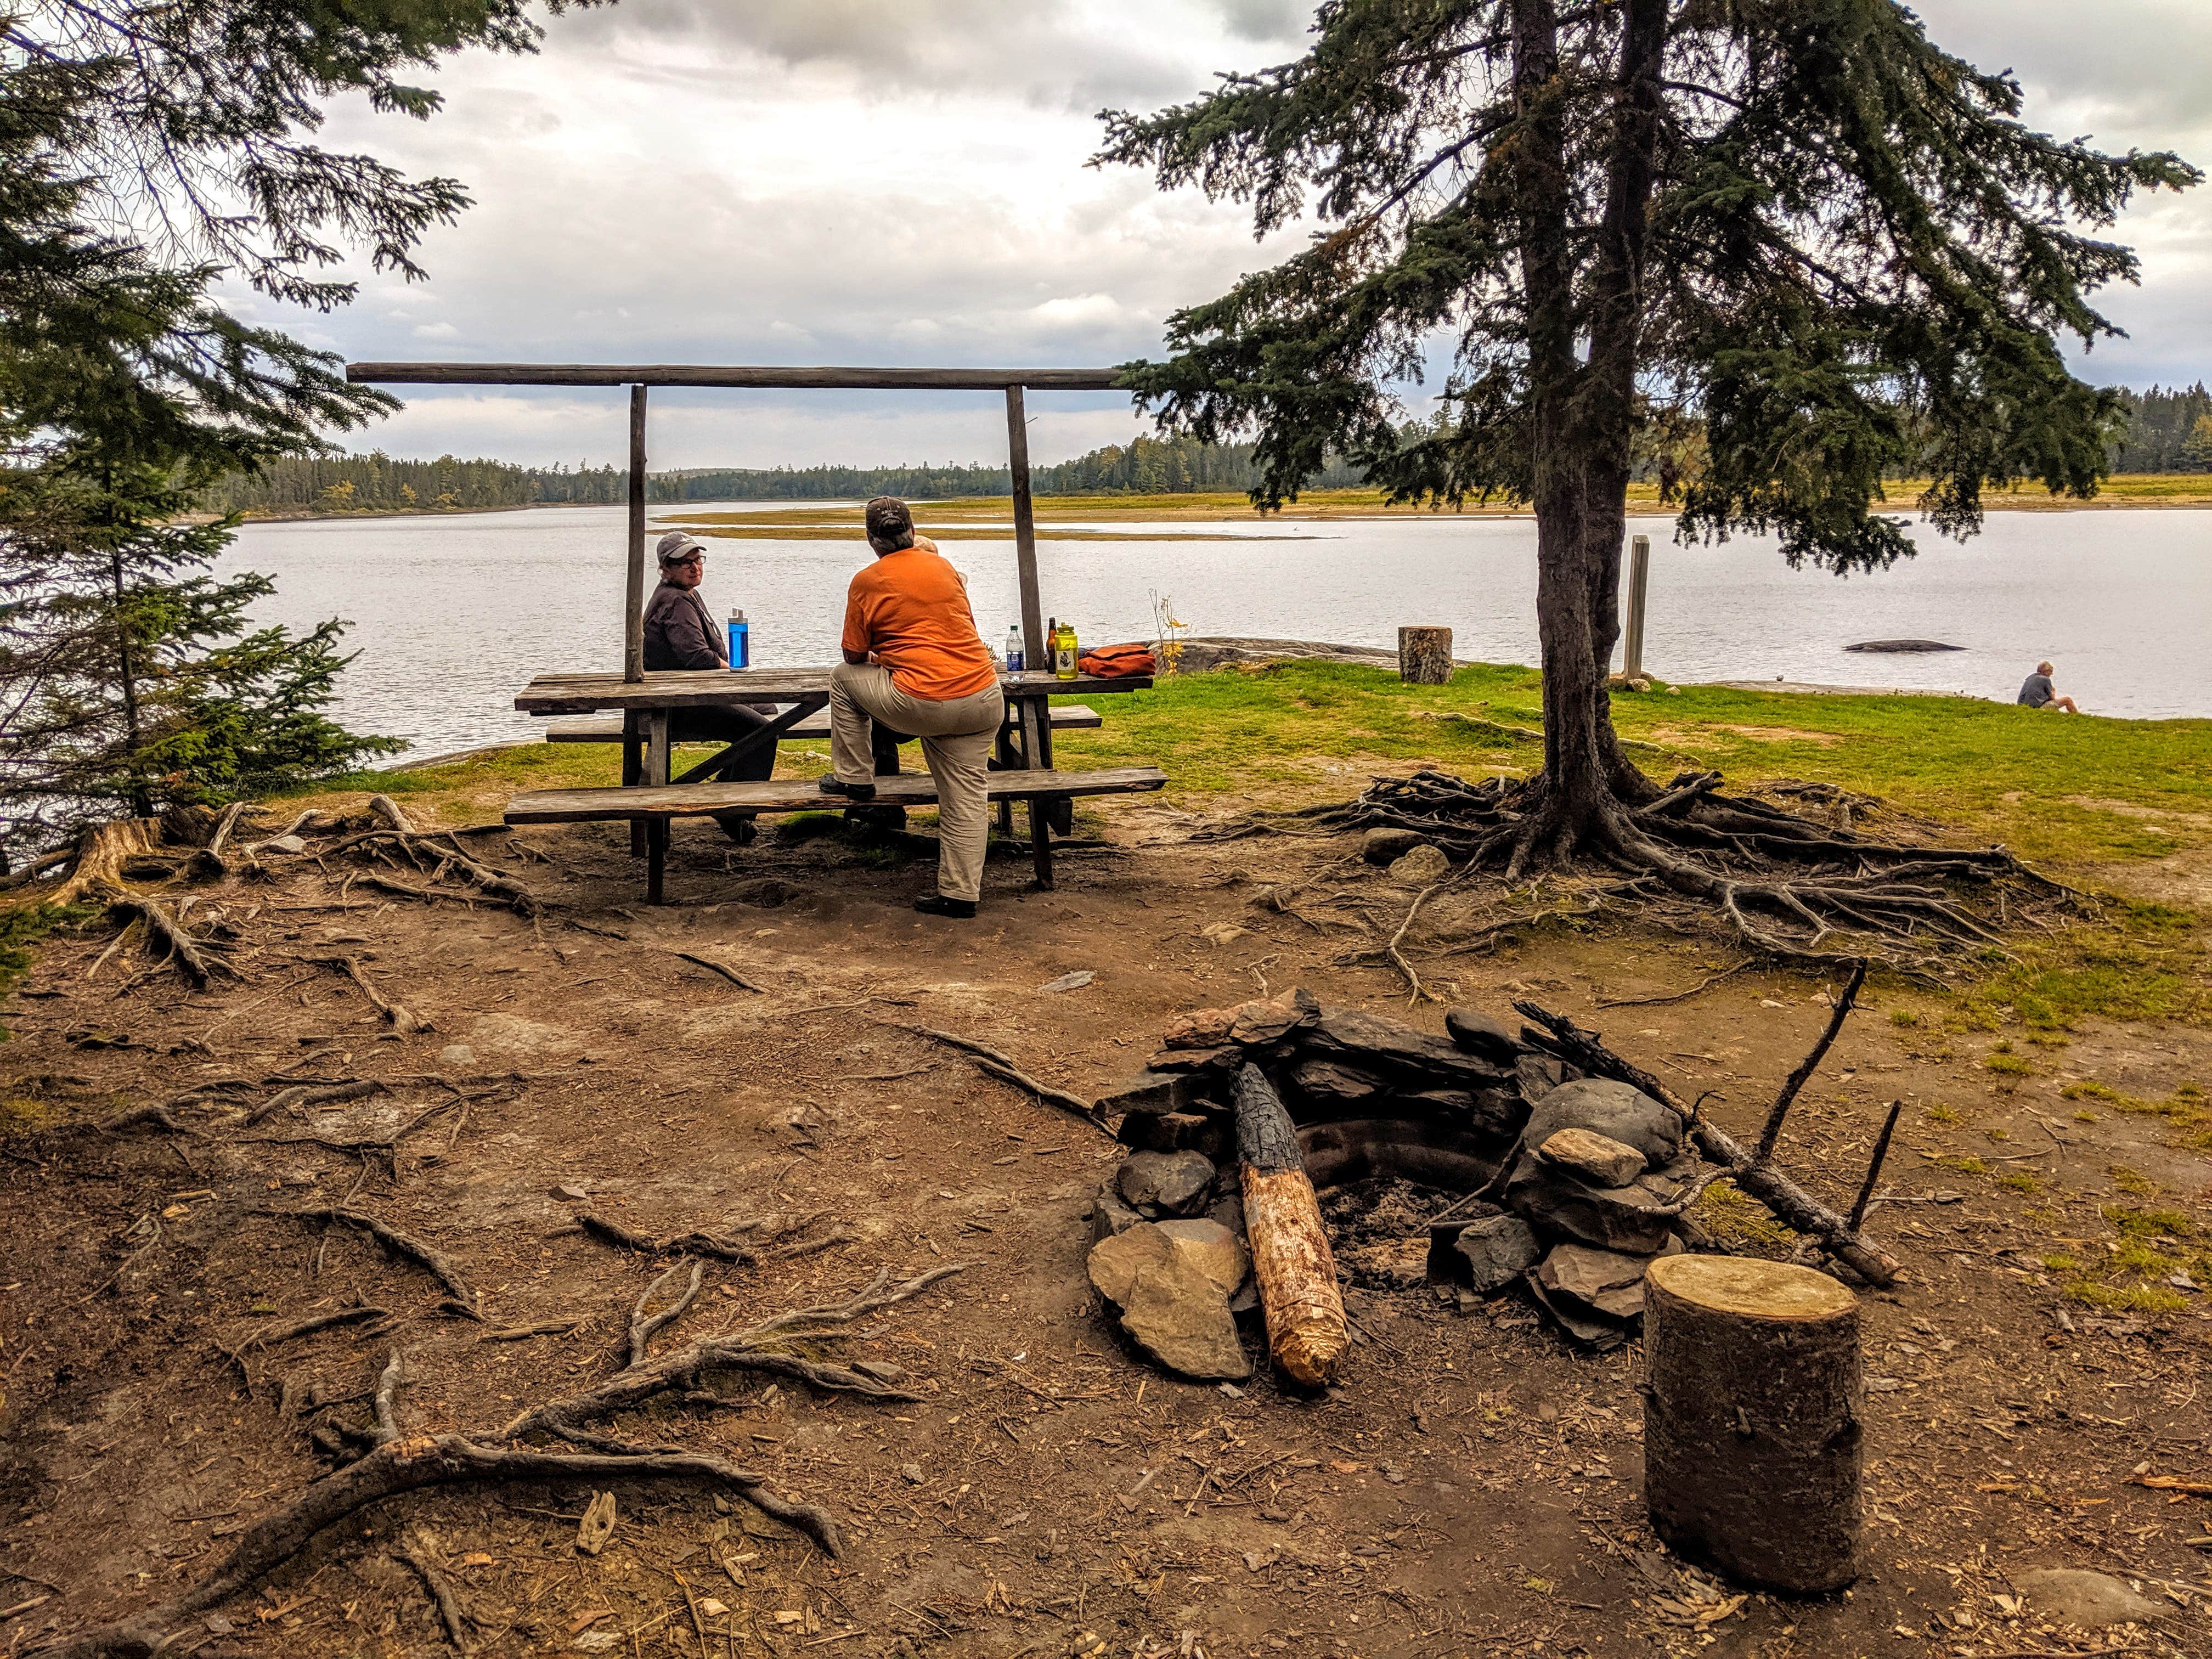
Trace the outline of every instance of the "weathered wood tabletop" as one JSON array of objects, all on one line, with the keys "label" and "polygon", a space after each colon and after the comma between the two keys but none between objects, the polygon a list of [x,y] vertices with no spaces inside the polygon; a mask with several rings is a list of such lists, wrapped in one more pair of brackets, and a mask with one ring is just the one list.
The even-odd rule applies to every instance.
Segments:
[{"label": "weathered wood tabletop", "polygon": [[[618,672],[543,674],[532,679],[514,701],[520,712],[543,715],[583,714],[604,710],[668,709],[738,703],[765,706],[827,702],[831,667],[826,665],[769,669],[647,672],[641,681],[629,682]],[[1000,675],[1000,686],[1010,699],[1129,691],[1151,688],[1150,677],[1103,678],[1089,675],[1065,680],[1042,670]]]}]

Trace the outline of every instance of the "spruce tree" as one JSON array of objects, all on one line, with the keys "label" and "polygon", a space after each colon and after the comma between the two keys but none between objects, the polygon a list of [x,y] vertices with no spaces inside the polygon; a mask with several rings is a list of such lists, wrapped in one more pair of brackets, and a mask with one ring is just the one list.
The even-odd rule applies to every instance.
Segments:
[{"label": "spruce tree", "polygon": [[326,449],[329,435],[396,406],[386,394],[345,384],[342,363],[274,330],[247,325],[211,296],[217,277],[230,272],[278,301],[328,309],[351,298],[354,285],[323,275],[353,249],[411,276],[418,237],[467,204],[452,179],[410,180],[368,156],[330,154],[307,141],[331,96],[364,92],[378,108],[427,118],[438,98],[395,77],[469,45],[528,51],[538,36],[522,0],[360,0],[303,6],[289,0],[194,0],[191,5],[85,0],[0,0],[0,855],[43,843],[88,820],[331,773],[394,745],[349,734],[324,716],[342,663],[335,620],[301,636],[248,627],[247,609],[270,590],[264,577],[211,575],[231,523],[191,524],[186,516],[223,475]]},{"label": "spruce tree", "polygon": [[[2069,374],[2059,343],[2113,333],[2088,296],[2137,270],[2130,252],[2100,237],[2136,189],[2190,185],[2197,173],[2171,154],[2110,154],[2036,132],[2022,121],[2020,85],[1943,52],[1893,0],[1327,0],[1303,56],[1152,116],[1109,112],[1103,161],[1147,166],[1161,184],[1249,202],[1263,234],[1310,213],[1319,226],[1304,250],[1170,319],[1170,359],[1131,366],[1131,382],[1166,424],[1211,441],[1257,434],[1255,503],[1276,505],[1336,452],[1401,500],[1510,499],[1535,508],[1546,765],[1521,787],[1492,792],[1495,832],[1483,846],[1514,874],[1584,852],[1728,902],[1730,895],[1684,851],[1728,835],[1788,836],[1760,814],[1664,791],[1632,765],[1613,734],[1608,698],[1627,484],[1640,433],[1657,420],[1698,417],[1704,443],[1681,481],[1683,536],[1774,532],[1785,558],[1847,573],[1882,568],[1912,550],[1901,518],[1881,509],[1886,476],[1933,478],[1917,505],[1941,533],[1965,538],[1980,526],[1982,489],[2028,480],[2081,497],[2096,489],[2119,404]],[[1393,390],[1438,357],[1449,362],[1444,420],[1404,442]],[[1771,905],[1819,937],[1825,926],[1792,910],[1788,893]]]}]

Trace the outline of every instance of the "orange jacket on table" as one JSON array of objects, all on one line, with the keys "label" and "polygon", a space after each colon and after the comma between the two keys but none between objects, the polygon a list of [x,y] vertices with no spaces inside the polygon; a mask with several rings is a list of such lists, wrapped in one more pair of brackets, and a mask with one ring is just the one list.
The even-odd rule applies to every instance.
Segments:
[{"label": "orange jacket on table", "polygon": [[842,644],[848,653],[869,653],[890,672],[894,686],[909,696],[932,702],[956,700],[985,690],[997,684],[997,669],[975,627],[963,578],[934,550],[915,547],[879,556],[852,577]]},{"label": "orange jacket on table", "polygon": [[1140,643],[1127,643],[1097,647],[1082,654],[1078,663],[1079,671],[1083,674],[1103,678],[1154,676],[1158,666],[1149,647]]}]

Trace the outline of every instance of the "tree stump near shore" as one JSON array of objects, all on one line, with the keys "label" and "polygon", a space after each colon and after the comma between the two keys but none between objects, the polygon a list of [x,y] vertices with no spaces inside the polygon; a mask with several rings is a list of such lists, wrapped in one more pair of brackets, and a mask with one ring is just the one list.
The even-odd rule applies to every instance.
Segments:
[{"label": "tree stump near shore", "polygon": [[1449,628],[1416,626],[1398,629],[1401,681],[1409,684],[1443,685],[1449,683],[1452,673],[1452,631]]},{"label": "tree stump near shore", "polygon": [[1687,1255],[1656,1261],[1645,1277],[1645,1451],[1646,1499],[1656,1530],[1672,1547],[1747,1585],[1796,1594],[1832,1592],[1853,1581],[1860,1526],[1861,1380],[1857,1297],[1838,1280],[1810,1268],[1750,1258]]}]

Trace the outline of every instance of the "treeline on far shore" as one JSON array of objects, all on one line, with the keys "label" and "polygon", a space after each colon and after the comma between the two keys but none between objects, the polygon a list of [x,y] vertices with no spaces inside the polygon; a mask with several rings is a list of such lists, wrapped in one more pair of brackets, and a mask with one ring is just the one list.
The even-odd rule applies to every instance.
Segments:
[{"label": "treeline on far shore", "polygon": [[[627,473],[614,466],[526,467],[487,459],[404,460],[378,453],[271,461],[259,474],[232,474],[208,492],[204,501],[210,511],[277,514],[462,510],[546,504],[617,503],[627,501]],[[857,467],[824,465],[804,468],[690,470],[648,475],[649,501],[853,500],[885,493],[915,500],[1004,495],[1011,491],[1011,471],[1006,465]],[[1163,494],[1243,490],[1253,483],[1251,444],[1212,446],[1185,437],[1138,437],[1127,446],[1109,446],[1054,465],[1031,468],[1031,488],[1040,495]],[[1310,480],[1310,488],[1350,488],[1364,481],[1361,471],[1334,463]]]},{"label": "treeline on far shore", "polygon": [[[274,460],[256,474],[233,474],[208,491],[204,502],[211,512],[290,514],[495,508],[544,504],[615,504],[627,500],[627,473],[615,466],[529,467],[483,459],[398,460],[379,451],[368,455]],[[647,494],[652,501],[856,500],[883,494],[923,500],[1006,495],[1012,485],[1007,466],[975,465],[684,470],[649,475]],[[1054,465],[1031,468],[1031,488],[1039,495],[1159,495],[1244,491],[1254,483],[1253,444],[1207,445],[1188,437],[1139,437]],[[2212,395],[2201,382],[2190,387],[2121,392],[2126,422],[2110,446],[2111,468],[2115,474],[2212,473]],[[1355,488],[1365,480],[1362,470],[1334,461],[1306,481],[1309,489]]]}]

